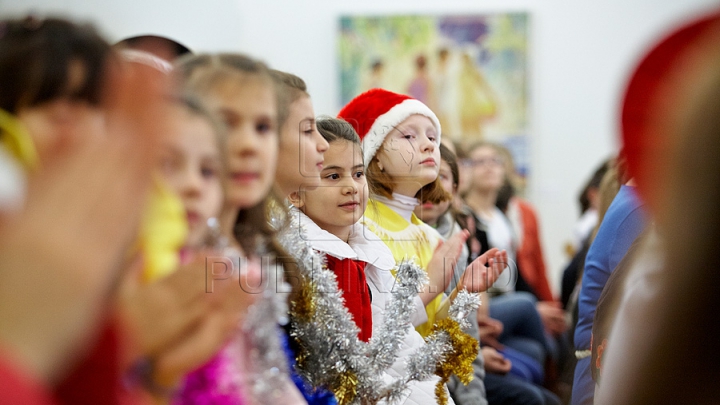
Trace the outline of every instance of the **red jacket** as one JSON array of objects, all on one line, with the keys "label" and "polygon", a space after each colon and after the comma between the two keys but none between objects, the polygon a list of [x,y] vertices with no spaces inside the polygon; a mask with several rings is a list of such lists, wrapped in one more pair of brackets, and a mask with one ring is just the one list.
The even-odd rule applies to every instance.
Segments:
[{"label": "red jacket", "polygon": [[542,248],[540,242],[538,221],[534,208],[526,201],[519,198],[513,198],[510,204],[516,204],[522,223],[523,234],[520,235],[521,243],[517,252],[517,262],[523,278],[531,286],[540,301],[555,301],[547,279],[545,265]]}]

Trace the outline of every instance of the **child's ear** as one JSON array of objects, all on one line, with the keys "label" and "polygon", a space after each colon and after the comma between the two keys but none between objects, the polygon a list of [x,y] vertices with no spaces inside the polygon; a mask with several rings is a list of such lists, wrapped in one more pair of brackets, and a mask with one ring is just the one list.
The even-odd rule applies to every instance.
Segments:
[{"label": "child's ear", "polygon": [[304,202],[300,195],[300,192],[295,191],[297,192],[292,192],[288,197],[288,199],[295,207],[299,209],[303,207],[304,206]]}]

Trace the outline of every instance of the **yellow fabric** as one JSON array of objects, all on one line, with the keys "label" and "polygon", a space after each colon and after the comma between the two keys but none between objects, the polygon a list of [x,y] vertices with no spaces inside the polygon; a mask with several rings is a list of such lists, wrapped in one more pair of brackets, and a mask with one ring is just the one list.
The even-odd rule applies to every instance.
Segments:
[{"label": "yellow fabric", "polygon": [[30,169],[35,168],[38,163],[38,158],[36,149],[32,139],[22,123],[13,115],[0,108],[0,144],[4,146],[17,160],[23,164],[26,169]]},{"label": "yellow fabric", "polygon": [[176,270],[179,264],[179,251],[184,244],[188,233],[188,227],[184,205],[178,196],[170,190],[165,185],[160,179],[156,179],[147,204],[145,210],[141,226],[139,238],[139,246],[144,261],[143,278],[144,282],[151,282],[169,274]]},{"label": "yellow fabric", "polygon": [[[435,249],[440,241],[440,236],[436,231],[412,214],[410,223],[383,203],[375,200],[370,200],[362,220],[364,224],[386,244],[391,251],[397,264],[406,259],[414,259],[419,266],[427,271],[427,267]],[[428,319],[426,323],[416,327],[417,331],[424,337],[430,334],[444,294],[440,294],[425,307]]]}]

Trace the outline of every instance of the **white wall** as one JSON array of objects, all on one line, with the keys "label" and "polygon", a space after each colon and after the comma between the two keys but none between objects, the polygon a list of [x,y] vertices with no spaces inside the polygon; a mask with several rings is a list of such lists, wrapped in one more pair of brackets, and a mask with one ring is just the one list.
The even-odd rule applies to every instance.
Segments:
[{"label": "white wall", "polygon": [[617,149],[619,102],[628,71],[646,47],[664,30],[678,21],[718,5],[717,0],[483,0],[368,0],[364,1],[312,0],[202,0],[128,0],[118,1],[68,0],[0,0],[0,14],[23,13],[34,9],[41,13],[60,12],[71,17],[93,20],[111,40],[148,32],[171,36],[197,50],[226,50],[247,52],[268,62],[271,66],[298,74],[308,82],[318,114],[335,114],[338,109],[337,63],[335,57],[337,19],[340,14],[447,14],[522,11],[531,13],[531,109],[532,125],[531,164],[532,175],[528,196],[539,211],[547,264],[556,285],[564,261],[562,247],[578,214],[576,196],[583,183],[597,164]]}]

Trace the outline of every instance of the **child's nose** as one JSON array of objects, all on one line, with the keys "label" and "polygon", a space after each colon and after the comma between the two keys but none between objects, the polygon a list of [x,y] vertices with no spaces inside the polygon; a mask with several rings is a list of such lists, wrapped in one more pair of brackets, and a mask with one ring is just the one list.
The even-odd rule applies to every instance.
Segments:
[{"label": "child's nose", "polygon": [[259,137],[254,135],[250,129],[245,129],[234,134],[228,139],[228,148],[233,154],[241,156],[249,156],[257,153],[260,147],[260,141]]},{"label": "child's nose", "polygon": [[185,182],[184,193],[185,195],[194,196],[200,194],[201,186],[202,182],[201,173],[195,173],[192,171],[188,171],[185,175]]},{"label": "child's nose", "polygon": [[352,180],[348,181],[343,187],[343,189],[344,193],[349,195],[351,194],[355,194],[358,192],[358,188]]},{"label": "child's nose", "polygon": [[427,135],[423,135],[422,138],[422,150],[425,151],[433,152],[436,146],[434,142],[431,141]]},{"label": "child's nose", "polygon": [[321,153],[322,153],[326,152],[329,148],[329,143],[325,139],[320,132],[316,130],[315,132],[318,140],[317,141],[317,151]]}]

